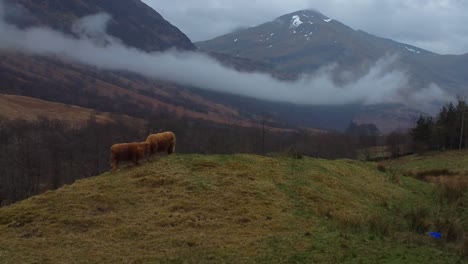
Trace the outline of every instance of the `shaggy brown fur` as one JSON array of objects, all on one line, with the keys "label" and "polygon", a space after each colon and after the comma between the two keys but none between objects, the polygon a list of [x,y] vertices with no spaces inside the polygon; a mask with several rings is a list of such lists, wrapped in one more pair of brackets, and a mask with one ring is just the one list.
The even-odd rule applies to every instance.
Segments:
[{"label": "shaggy brown fur", "polygon": [[136,165],[138,165],[138,160],[149,157],[150,149],[150,144],[146,142],[135,142],[133,143],[128,143],[114,144],[111,148],[110,162],[113,170],[117,169],[119,162],[124,161],[132,161]]},{"label": "shaggy brown fur", "polygon": [[162,133],[152,134],[147,137],[146,142],[150,143],[151,154],[154,154],[158,152],[166,152],[169,154],[171,154],[175,152],[176,141],[176,137],[174,133],[172,132],[166,132]]}]

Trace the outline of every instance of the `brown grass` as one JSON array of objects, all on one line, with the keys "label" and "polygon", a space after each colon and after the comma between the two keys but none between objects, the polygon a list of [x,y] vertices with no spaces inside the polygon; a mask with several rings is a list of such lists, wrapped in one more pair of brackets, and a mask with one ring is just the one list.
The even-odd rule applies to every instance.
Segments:
[{"label": "brown grass", "polygon": [[384,166],[386,165],[380,164],[377,165],[377,170],[381,172],[386,172],[387,170],[388,169]]},{"label": "brown grass", "polygon": [[450,242],[462,242],[463,240],[465,231],[460,219],[456,217],[455,217],[445,216],[447,217],[442,217],[435,222],[434,226],[435,230],[436,230],[440,231],[443,235],[444,240]]},{"label": "brown grass", "polygon": [[[333,161],[312,159],[272,158],[248,155],[216,156],[186,155],[171,155],[136,167],[130,166],[90,179],[82,180],[53,192],[48,192],[11,206],[0,209],[0,255],[12,263],[72,263],[76,262],[109,263],[293,263],[337,263],[341,261],[354,263],[366,262],[377,263],[380,258],[389,256],[396,261],[403,255],[411,264],[434,254],[445,260],[458,258],[454,251],[446,252],[441,256],[433,246],[401,243],[388,234],[405,219],[388,209],[392,205],[407,207],[413,204],[425,203],[421,193],[414,190],[408,190],[390,183],[370,164],[346,160]],[[410,218],[415,229],[420,228],[419,218],[427,221],[429,214],[415,212]],[[410,237],[419,236],[405,227],[399,231]],[[369,236],[382,235],[385,239],[369,242]],[[350,255],[363,258],[347,261]],[[409,179],[418,184],[422,182]]]},{"label": "brown grass", "polygon": [[[230,106],[226,106],[202,97],[191,91],[177,85],[161,81],[151,80],[140,76],[136,77],[113,74],[109,72],[104,73],[111,75],[112,79],[97,77],[102,75],[103,73],[92,68],[64,61],[58,61],[54,59],[28,56],[20,53],[13,53],[0,50],[1,59],[0,64],[0,70],[11,72],[14,77],[12,83],[13,87],[16,83],[21,85],[32,84],[35,88],[39,84],[46,89],[48,85],[53,86],[72,87],[78,79],[83,82],[83,90],[87,92],[112,99],[116,95],[127,98],[133,103],[152,111],[160,112],[161,110],[168,111],[179,117],[185,117],[210,121],[220,124],[238,125],[244,127],[258,127],[258,122],[242,115],[240,110]],[[291,129],[266,126],[267,130],[275,132],[291,132]],[[141,91],[153,93],[157,96],[146,96]],[[187,105],[194,106],[204,111],[198,111]],[[12,113],[12,118],[19,113]],[[0,116],[4,110],[0,108]]]},{"label": "brown grass", "polygon": [[436,185],[440,193],[441,197],[448,200],[453,202],[458,200],[463,197],[464,193],[468,190],[468,174],[465,172],[460,172],[454,171],[447,169],[432,169],[430,170],[426,170],[413,172],[411,171],[405,173],[405,174],[420,180],[432,183],[432,184]]},{"label": "brown grass", "polygon": [[[60,120],[75,126],[80,126],[86,124],[92,114],[95,116],[97,122],[103,124],[113,122],[112,114],[109,113],[99,112],[86,108],[47,101],[29,97],[13,95],[0,94],[0,116],[10,119],[21,119],[29,121],[36,121],[40,117],[46,117],[50,119]],[[143,126],[143,120],[122,116],[127,122],[135,122]]]},{"label": "brown grass", "polygon": [[437,176],[439,177],[432,176],[427,178],[427,182],[428,181],[436,185],[438,188],[442,197],[450,201],[456,201],[464,196],[464,194],[468,189],[468,175],[455,175],[453,176]]},{"label": "brown grass", "polygon": [[467,258],[468,258],[468,234],[466,234],[463,240],[462,245],[462,250],[461,250],[463,255]]},{"label": "brown grass", "polygon": [[458,172],[454,172],[447,169],[431,169],[433,170],[429,170],[419,171],[415,173],[410,172],[410,175],[418,179],[423,180],[427,180],[428,177],[432,177],[449,176],[456,175],[457,173]]}]

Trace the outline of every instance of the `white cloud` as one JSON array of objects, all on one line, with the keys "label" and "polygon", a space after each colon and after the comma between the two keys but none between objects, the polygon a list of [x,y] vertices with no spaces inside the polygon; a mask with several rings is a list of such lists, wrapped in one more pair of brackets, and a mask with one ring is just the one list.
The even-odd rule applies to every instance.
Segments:
[{"label": "white cloud", "polygon": [[[353,82],[342,86],[336,86],[332,80],[332,69],[326,67],[312,76],[304,76],[297,81],[292,82],[280,81],[266,74],[258,73],[241,73],[223,66],[215,60],[203,54],[195,52],[183,52],[174,50],[163,53],[156,52],[149,53],[130,47],[125,46],[111,37],[104,36],[108,42],[103,45],[95,41],[96,34],[84,34],[78,39],[60,33],[47,28],[32,28],[21,30],[0,18],[0,48],[10,50],[16,50],[31,54],[60,56],[87,65],[95,66],[103,69],[128,71],[144,75],[151,78],[161,79],[185,85],[195,86],[200,88],[251,97],[265,100],[305,104],[337,104],[360,103],[368,104],[387,103],[406,103],[411,104],[417,102],[419,107],[438,101],[444,102],[452,97],[436,86],[432,86],[426,89],[413,91],[408,90],[408,76],[403,72],[390,69],[396,57],[384,58],[376,62],[367,74]],[[76,25],[87,25],[84,32],[94,32],[107,22],[110,17],[100,14],[95,16],[86,17],[76,22]]]}]

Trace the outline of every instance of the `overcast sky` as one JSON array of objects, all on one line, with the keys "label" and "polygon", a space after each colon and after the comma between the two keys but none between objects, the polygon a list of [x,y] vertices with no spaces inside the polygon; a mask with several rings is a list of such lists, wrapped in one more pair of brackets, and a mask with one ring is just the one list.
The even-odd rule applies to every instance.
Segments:
[{"label": "overcast sky", "polygon": [[303,9],[314,9],[355,29],[360,29],[379,36],[414,45],[435,52],[445,54],[461,54],[468,53],[468,0],[326,0],[215,0],[204,0],[200,1],[186,0],[143,0],[161,14],[170,22],[178,27],[194,41],[206,40],[229,32],[240,27],[257,25],[271,20],[284,14]]}]

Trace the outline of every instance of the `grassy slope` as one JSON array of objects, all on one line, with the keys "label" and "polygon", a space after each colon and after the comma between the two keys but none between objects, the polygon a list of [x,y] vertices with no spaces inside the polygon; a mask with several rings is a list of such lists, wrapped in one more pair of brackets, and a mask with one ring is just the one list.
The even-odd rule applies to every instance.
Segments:
[{"label": "grassy slope", "polygon": [[[93,113],[98,123],[107,123],[114,122],[111,114],[102,112],[95,111],[92,109],[58,103],[38,99],[24,96],[0,94],[0,117],[5,117],[9,119],[21,119],[29,121],[36,121],[40,117],[46,117],[55,120],[60,120],[75,126],[80,126],[85,124]],[[129,117],[125,115],[120,116],[127,122],[131,122],[141,126],[143,124],[143,120]]]},{"label": "grassy slope", "polygon": [[397,171],[401,173],[412,172],[417,172],[438,169],[447,169],[451,171],[458,171],[463,172],[468,171],[468,151],[464,150],[462,151],[449,151],[441,153],[439,152],[432,152],[424,154],[407,156],[396,160],[385,162],[386,165]]},{"label": "grassy slope", "polygon": [[452,244],[436,243],[423,234],[417,234],[410,226],[410,221],[405,216],[421,206],[434,206],[434,190],[431,185],[402,176],[402,185],[391,182],[389,174],[376,171],[375,164],[347,160],[331,161],[305,158],[300,160],[242,155],[221,156],[175,155],[148,162],[136,168],[129,167],[93,178],[79,181],[73,185],[40,195],[0,210],[0,263],[199,263],[210,262],[251,263],[283,263],[287,262],[306,263],[318,262],[341,263],[459,263],[463,261]]}]

